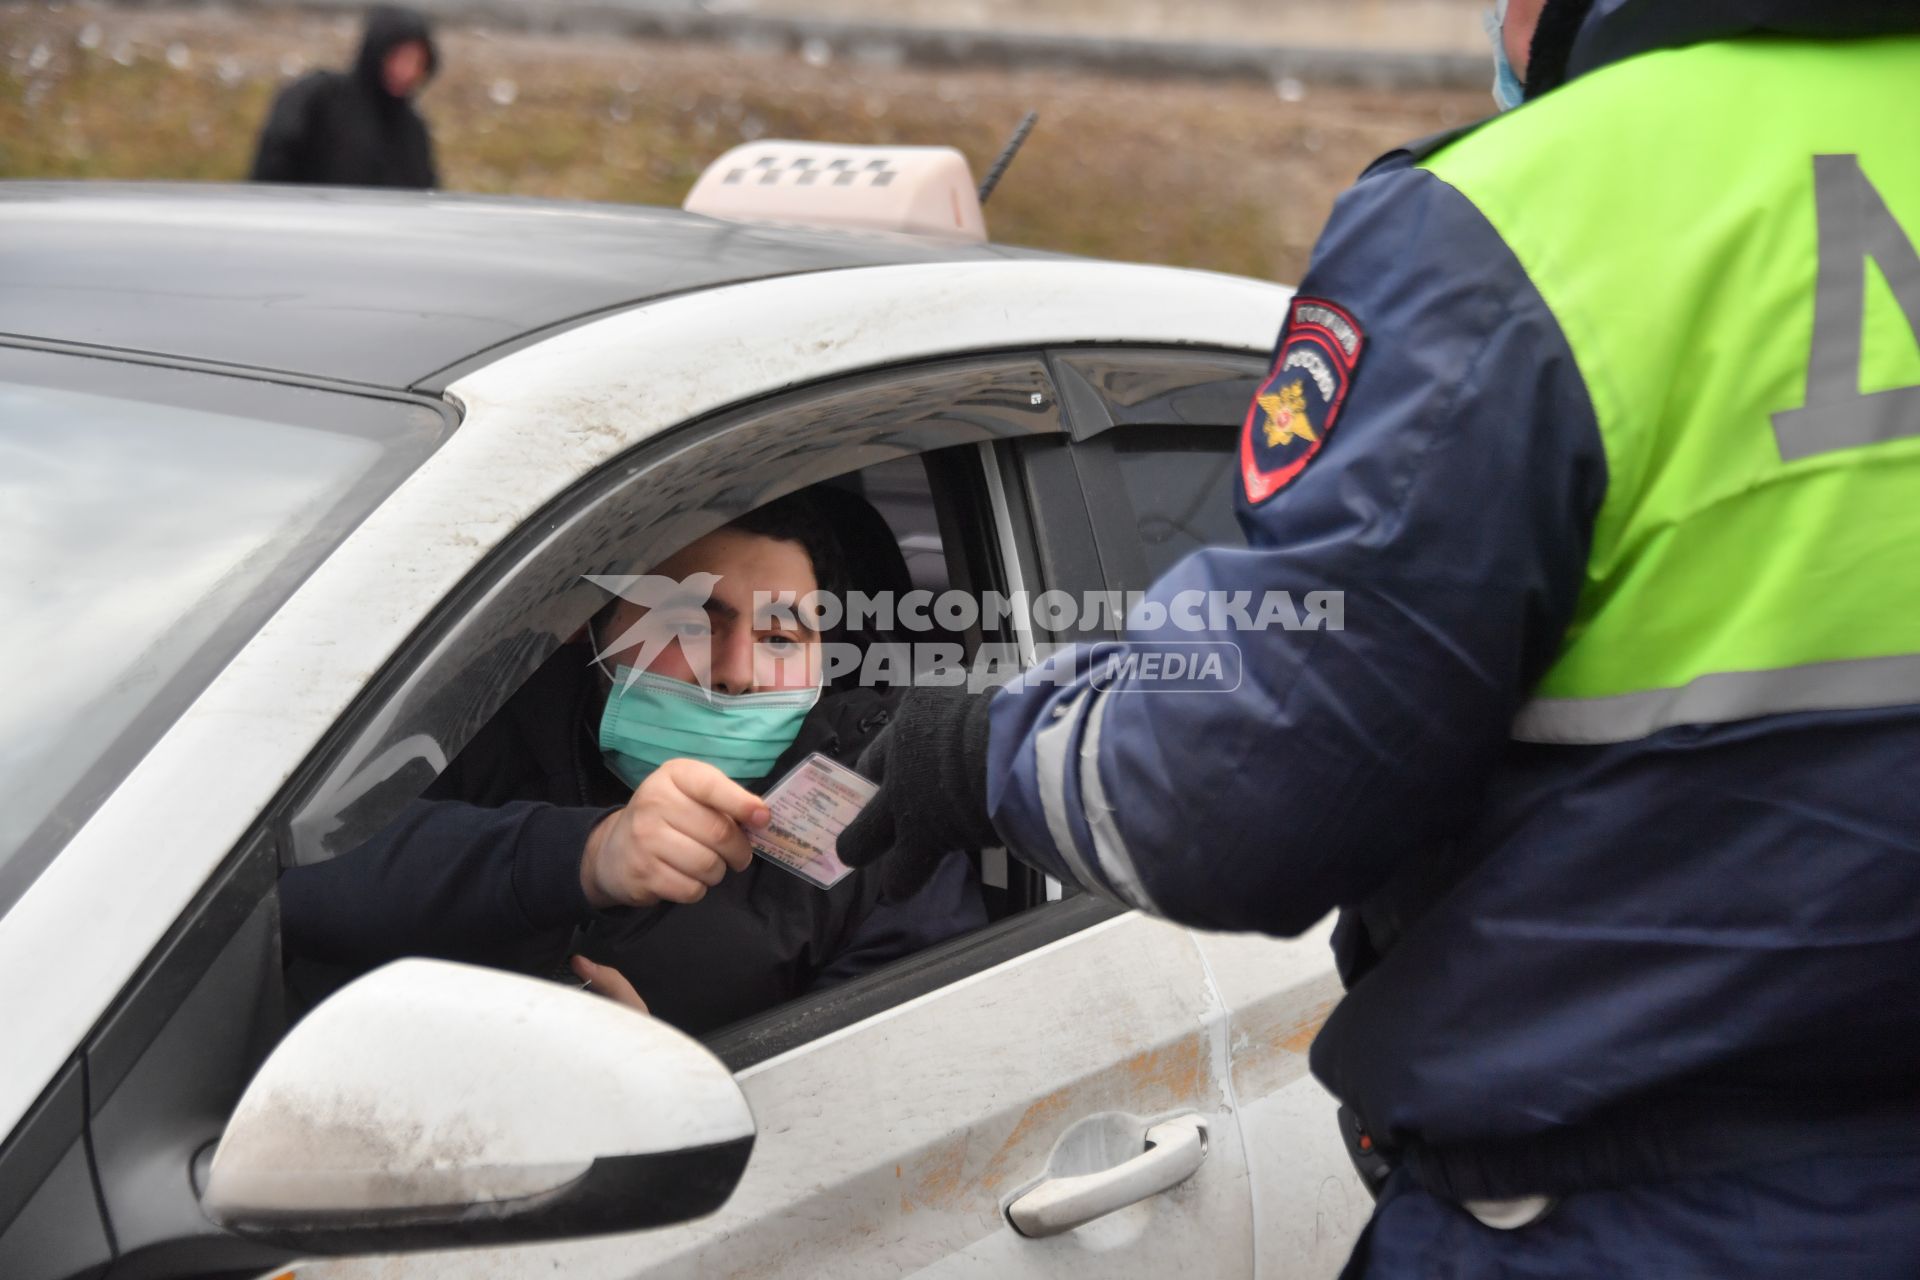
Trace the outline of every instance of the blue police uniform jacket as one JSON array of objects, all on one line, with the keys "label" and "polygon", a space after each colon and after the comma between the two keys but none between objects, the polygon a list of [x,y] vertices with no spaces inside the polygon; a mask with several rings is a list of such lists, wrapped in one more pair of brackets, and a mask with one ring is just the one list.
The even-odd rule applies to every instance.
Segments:
[{"label": "blue police uniform jacket", "polygon": [[[1010,848],[1051,874],[1188,926],[1293,935],[1340,908],[1335,951],[1349,991],[1312,1048],[1313,1071],[1388,1144],[1521,1143],[1628,1115],[1697,1107],[1729,1115],[1913,1100],[1920,1015],[1920,702],[1672,725],[1628,741],[1556,746],[1515,740],[1511,726],[1557,654],[1581,594],[1609,468],[1591,398],[1562,328],[1513,251],[1470,201],[1424,167],[1418,148],[1381,161],[1338,201],[1295,302],[1282,358],[1316,383],[1272,383],[1238,501],[1248,547],[1195,552],[1147,592],[1164,607],[1184,593],[1342,593],[1341,625],[1210,630],[1134,626],[1118,652],[1153,642],[1233,641],[1245,664],[1232,691],[1165,697],[1086,647],[1064,650],[994,699],[988,804]],[[1650,51],[1766,32],[1822,38],[1920,31],[1914,5],[1770,0],[1651,4],[1594,0],[1572,45],[1570,77]],[[1647,307],[1661,307],[1663,281],[1647,280]]]}]

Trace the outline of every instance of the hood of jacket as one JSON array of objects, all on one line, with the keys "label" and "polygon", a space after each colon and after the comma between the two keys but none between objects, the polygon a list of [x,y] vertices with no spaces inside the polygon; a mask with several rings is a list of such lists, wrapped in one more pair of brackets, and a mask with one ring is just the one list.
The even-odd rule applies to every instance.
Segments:
[{"label": "hood of jacket", "polygon": [[437,52],[427,19],[412,10],[394,6],[379,6],[368,12],[362,44],[354,65],[353,75],[357,81],[389,98],[384,84],[383,69],[386,58],[394,48],[411,41],[421,42],[427,50],[427,79],[431,80],[437,69]]},{"label": "hood of jacket", "polygon": [[1920,3],[1915,0],[1550,0],[1542,14],[1530,53],[1526,90],[1529,100],[1584,73],[1638,54],[1706,41],[1765,33],[1820,37],[1852,37],[1920,32]]}]

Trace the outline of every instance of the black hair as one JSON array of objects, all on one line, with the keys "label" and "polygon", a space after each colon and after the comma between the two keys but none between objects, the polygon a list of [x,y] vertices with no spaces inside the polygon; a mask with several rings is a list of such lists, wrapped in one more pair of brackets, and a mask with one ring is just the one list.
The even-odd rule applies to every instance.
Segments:
[{"label": "black hair", "polygon": [[808,555],[819,591],[840,594],[846,590],[846,558],[835,530],[835,522],[823,503],[809,491],[803,490],[775,500],[734,519],[723,527],[740,532],[798,544]]},{"label": "black hair", "polygon": [[[817,590],[843,597],[848,588],[846,557],[836,532],[831,506],[808,489],[772,501],[730,521],[720,528],[797,544],[805,551],[813,569]],[[595,613],[590,625],[595,635],[610,622],[622,600],[616,594]],[[843,630],[837,626],[822,638],[829,640],[843,639]]]}]

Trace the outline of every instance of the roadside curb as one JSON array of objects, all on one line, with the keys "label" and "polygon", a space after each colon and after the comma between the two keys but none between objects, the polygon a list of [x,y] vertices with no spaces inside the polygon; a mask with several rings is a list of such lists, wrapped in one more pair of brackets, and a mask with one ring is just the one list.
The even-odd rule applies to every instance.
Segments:
[{"label": "roadside curb", "polygon": [[[1364,50],[993,31],[823,19],[802,19],[663,8],[646,0],[407,0],[412,7],[439,21],[542,33],[591,34],[718,43],[751,52],[798,54],[858,65],[950,68],[984,66],[1005,69],[1062,69],[1147,78],[1172,78],[1336,85],[1375,89],[1483,88],[1491,79],[1490,60],[1477,54]],[[234,9],[359,14],[366,6],[365,0],[226,0]],[[127,5],[136,8],[174,7],[162,1]]]}]

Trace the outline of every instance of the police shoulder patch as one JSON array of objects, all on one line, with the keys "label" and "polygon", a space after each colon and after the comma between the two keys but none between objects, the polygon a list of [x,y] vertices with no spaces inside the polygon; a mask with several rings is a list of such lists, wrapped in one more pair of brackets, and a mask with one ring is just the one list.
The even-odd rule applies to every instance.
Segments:
[{"label": "police shoulder patch", "polygon": [[1240,453],[1243,492],[1250,505],[1266,501],[1296,478],[1323,446],[1336,421],[1365,345],[1365,333],[1346,310],[1324,299],[1295,296],[1272,370],[1257,393],[1243,429]]}]

